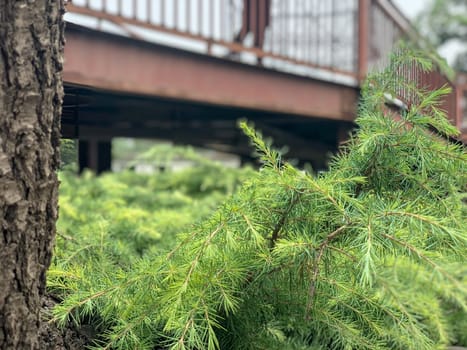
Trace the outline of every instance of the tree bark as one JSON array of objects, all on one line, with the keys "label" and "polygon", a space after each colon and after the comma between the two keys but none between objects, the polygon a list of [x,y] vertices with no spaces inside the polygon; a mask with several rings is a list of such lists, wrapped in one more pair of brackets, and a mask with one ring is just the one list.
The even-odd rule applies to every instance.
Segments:
[{"label": "tree bark", "polygon": [[57,215],[58,183],[56,172],[59,165],[60,120],[63,89],[61,74],[63,59],[64,33],[64,0],[1,0],[0,5],[0,227],[2,233],[0,240],[0,349],[39,349],[40,308],[46,285],[46,272],[51,260]]}]

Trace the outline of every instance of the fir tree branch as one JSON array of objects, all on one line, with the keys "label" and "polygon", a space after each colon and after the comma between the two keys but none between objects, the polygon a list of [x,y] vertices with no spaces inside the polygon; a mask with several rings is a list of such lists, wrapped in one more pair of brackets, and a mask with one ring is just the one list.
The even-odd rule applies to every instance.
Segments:
[{"label": "fir tree branch", "polygon": [[327,247],[331,250],[333,250],[345,256],[353,262],[357,262],[357,258],[353,255],[345,251],[344,250],[334,246],[330,245]]},{"label": "fir tree branch", "polygon": [[221,222],[216,228],[216,229],[211,232],[200,248],[199,251],[195,257],[190,265],[190,267],[183,283],[181,287],[181,291],[185,291],[188,286],[188,284],[193,273],[200,261],[204,253],[205,249],[211,242],[215,235],[221,231],[225,224],[225,222]]},{"label": "fir tree branch", "polygon": [[432,260],[415,247],[414,246],[391,235],[385,233],[381,233],[382,236],[392,241],[408,250],[413,253],[431,266],[436,270],[440,272],[445,278],[449,280],[460,290],[465,290],[465,287],[461,285],[457,279],[450,274],[438,264]]},{"label": "fir tree branch", "polygon": [[296,205],[300,198],[301,192],[293,192],[292,194],[292,198],[290,202],[288,207],[279,220],[276,224],[272,232],[270,240],[270,250],[274,249],[276,242],[279,237],[280,232],[283,228],[286,223],[287,219],[295,205]]},{"label": "fir tree branch", "polygon": [[314,267],[313,266],[312,279],[309,287],[308,298],[308,302],[306,308],[306,317],[308,320],[309,313],[313,306],[313,300],[315,295],[316,289],[316,284],[318,277],[320,269],[319,270],[319,265],[323,256],[325,250],[328,246],[331,241],[332,241],[345,230],[349,226],[347,224],[340,227],[328,235],[318,248],[318,254],[316,258],[313,263]]},{"label": "fir tree branch", "polygon": [[435,218],[428,216],[409,212],[395,211],[388,211],[381,215],[377,217],[398,216],[412,218],[431,226],[439,229],[443,232],[447,234],[453,241],[459,243],[459,241],[465,243],[467,239],[464,235],[460,234],[456,234],[446,227],[438,222],[437,222]]}]

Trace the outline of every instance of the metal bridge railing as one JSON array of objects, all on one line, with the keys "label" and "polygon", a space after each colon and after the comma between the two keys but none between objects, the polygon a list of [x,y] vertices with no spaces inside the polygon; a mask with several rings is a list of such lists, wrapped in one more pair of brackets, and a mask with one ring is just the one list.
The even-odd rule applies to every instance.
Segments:
[{"label": "metal bridge railing", "polygon": [[[361,16],[367,16],[367,21],[360,19],[360,35],[359,39],[360,47],[365,46],[365,48],[360,50],[360,71],[365,74],[368,69],[375,70],[387,66],[389,54],[394,50],[394,45],[402,39],[415,43],[416,46],[424,41],[411,24],[388,0],[359,0],[359,12]],[[402,80],[413,82],[419,88],[431,90],[447,86],[451,88],[452,93],[443,97],[441,107],[447,114],[452,123],[460,129],[461,126],[458,117],[459,111],[456,93],[456,85],[441,71],[440,67],[434,67],[434,70],[430,72],[423,72],[416,64],[412,64],[406,66],[398,72]],[[397,97],[405,103],[410,106],[411,103],[417,103],[417,96],[407,89],[401,88]]]},{"label": "metal bridge railing", "polygon": [[238,54],[245,53],[253,57],[261,64],[269,59],[311,67],[356,77],[357,65],[356,39],[358,30],[357,15],[357,0],[231,0],[72,0],[68,6],[68,12],[90,16],[104,21],[108,21],[133,31],[135,35],[139,32],[135,27],[176,35],[181,39],[194,40],[204,43],[208,54],[215,54],[217,49],[222,48],[224,57],[238,59]]},{"label": "metal bridge railing", "polygon": [[[68,12],[96,18],[100,21],[113,23],[126,30],[129,35],[140,36],[144,30],[168,34],[183,40],[202,43],[205,53],[224,57],[228,59],[239,60],[242,55],[252,58],[253,62],[268,67],[291,64],[299,67],[331,72],[350,77],[357,83],[364,77],[369,69],[374,69],[387,63],[386,59],[394,44],[402,38],[418,40],[410,23],[389,0],[71,0],[68,5]],[[439,71],[424,75],[413,66],[400,73],[408,79],[416,79],[423,87],[438,88],[445,84],[455,86]],[[456,93],[447,96],[444,106],[449,115],[456,121]],[[410,96],[404,96],[402,91],[401,99],[410,102]]]}]

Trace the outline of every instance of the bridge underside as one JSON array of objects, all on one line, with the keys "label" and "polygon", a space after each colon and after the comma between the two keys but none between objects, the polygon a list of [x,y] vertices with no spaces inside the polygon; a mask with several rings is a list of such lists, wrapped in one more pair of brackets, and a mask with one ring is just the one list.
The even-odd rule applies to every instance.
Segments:
[{"label": "bridge underside", "polygon": [[152,138],[170,140],[178,144],[189,144],[235,154],[245,158],[250,157],[253,151],[247,139],[236,126],[239,119],[248,119],[267,137],[272,137],[277,147],[288,146],[288,157],[311,163],[318,168],[323,168],[330,153],[336,151],[338,142],[344,139],[353,123],[317,118],[305,118],[301,116],[222,106],[211,105],[152,97],[132,95],[92,89],[66,83],[65,88],[66,93],[62,121],[62,135],[67,138],[75,138],[87,142],[95,140],[102,143],[116,137]]},{"label": "bridge underside", "polygon": [[[352,126],[359,91],[354,87],[283,73],[227,60],[170,48],[146,42],[87,29],[70,24],[67,28],[67,39],[64,76],[66,93],[62,121],[62,130],[64,137],[78,138],[84,142],[90,142],[82,151],[102,153],[103,160],[111,150],[105,143],[117,136],[167,139],[179,143],[207,147],[248,157],[253,151],[236,126],[238,119],[245,118],[253,122],[264,134],[273,138],[276,145],[289,147],[289,157],[312,163],[317,168],[324,168],[328,152],[333,152]],[[101,161],[84,159],[83,164],[98,170],[105,170],[107,165],[97,165]]]}]

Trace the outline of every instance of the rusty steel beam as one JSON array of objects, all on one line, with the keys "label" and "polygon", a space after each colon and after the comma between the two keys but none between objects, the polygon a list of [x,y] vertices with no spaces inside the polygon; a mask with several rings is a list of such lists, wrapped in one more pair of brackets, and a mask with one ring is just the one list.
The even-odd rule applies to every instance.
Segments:
[{"label": "rusty steel beam", "polygon": [[233,107],[239,107],[263,111],[276,112],[338,120],[353,120],[358,93],[356,88],[264,69],[209,56],[198,54],[88,29],[70,24],[67,27],[67,43],[65,50],[64,81],[70,83],[91,86],[96,88],[123,93],[169,98]]}]

